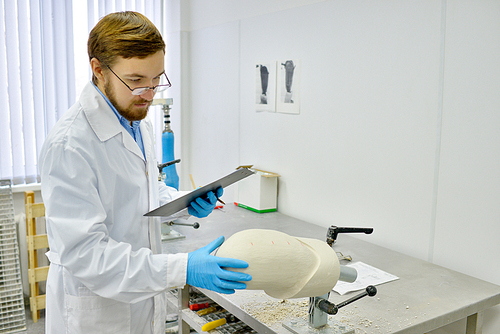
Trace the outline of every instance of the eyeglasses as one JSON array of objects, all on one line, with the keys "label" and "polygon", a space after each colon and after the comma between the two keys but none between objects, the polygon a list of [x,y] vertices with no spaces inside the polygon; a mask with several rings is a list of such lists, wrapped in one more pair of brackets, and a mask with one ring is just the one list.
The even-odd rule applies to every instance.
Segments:
[{"label": "eyeglasses", "polygon": [[128,85],[107,65],[106,66],[123,84],[131,91],[132,95],[136,95],[137,96],[142,95],[146,93],[150,90],[153,90],[154,93],[164,91],[170,87],[171,87],[171,84],[165,72],[162,74],[165,76],[167,83],[165,84],[160,84],[155,86],[149,87],[138,87],[133,89]]}]

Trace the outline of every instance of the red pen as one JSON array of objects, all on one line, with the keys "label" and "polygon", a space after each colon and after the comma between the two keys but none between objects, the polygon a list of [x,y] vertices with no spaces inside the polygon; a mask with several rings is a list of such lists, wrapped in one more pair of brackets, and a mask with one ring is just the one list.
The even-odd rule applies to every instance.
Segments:
[{"label": "red pen", "polygon": [[193,311],[201,310],[202,309],[207,308],[209,307],[209,303],[196,303],[198,304],[193,304],[189,305],[189,308]]}]

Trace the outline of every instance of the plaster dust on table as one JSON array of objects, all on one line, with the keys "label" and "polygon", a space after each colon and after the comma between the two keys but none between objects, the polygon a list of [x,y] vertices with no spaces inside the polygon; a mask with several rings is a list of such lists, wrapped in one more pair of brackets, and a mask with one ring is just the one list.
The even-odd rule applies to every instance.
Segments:
[{"label": "plaster dust on table", "polygon": [[[308,298],[293,299],[287,300],[282,300],[271,298],[262,292],[259,296],[259,301],[253,300],[252,295],[247,296],[248,302],[241,304],[241,308],[248,313],[255,319],[269,327],[275,328],[281,326],[282,323],[293,318],[298,319],[303,319],[308,321],[308,316],[309,302]],[[339,322],[340,324],[347,325],[355,329],[355,334],[384,334],[390,332],[389,327],[390,323],[385,319],[378,317],[375,319],[370,319],[365,316],[360,315],[357,309],[355,308],[348,310],[339,310],[338,314],[334,316],[328,316],[332,319]],[[253,297],[258,297],[255,293]],[[265,299],[263,302],[261,298]]]},{"label": "plaster dust on table", "polygon": [[345,311],[341,311],[333,318],[342,324],[350,326],[355,329],[355,334],[379,334],[390,333],[389,327],[387,326],[391,324],[385,319],[378,317],[375,319],[368,318],[359,314],[357,310],[349,310]]},{"label": "plaster dust on table", "polygon": [[307,299],[302,298],[296,301],[292,300],[277,300],[279,299],[271,300],[269,299],[263,302],[251,302],[241,305],[241,308],[247,312],[257,320],[271,327],[278,322],[280,323],[284,321],[288,318],[299,318],[308,319],[308,310],[309,304]]},{"label": "plaster dust on table", "polygon": [[[309,298],[303,298],[283,300],[273,298],[269,296],[262,291],[240,291],[243,302],[239,303],[241,309],[246,312],[258,321],[277,331],[281,328],[283,323],[292,319],[302,319],[308,322]],[[394,328],[404,329],[411,326],[417,315],[409,311],[416,309],[405,303],[401,305],[396,305],[386,310],[385,316],[373,315],[368,316],[355,305],[348,305],[347,307],[340,309],[336,315],[329,315],[329,319],[337,322],[341,325],[349,326],[355,329],[355,334],[385,334],[393,332]],[[391,314],[401,308],[408,312],[406,317],[395,319],[391,318]],[[380,297],[375,300],[380,303]]]},{"label": "plaster dust on table", "polygon": [[[370,318],[360,314],[356,305],[353,308],[341,310],[340,309],[338,314],[333,318],[341,323],[355,328],[355,334],[384,334],[393,332],[395,325],[398,329],[402,329],[410,327],[417,316],[408,314],[408,316],[401,319],[395,319],[389,320],[391,315],[392,309],[387,309],[387,317],[375,316]],[[404,305],[406,310],[410,309],[409,305]],[[397,313],[397,308],[393,310]]]}]

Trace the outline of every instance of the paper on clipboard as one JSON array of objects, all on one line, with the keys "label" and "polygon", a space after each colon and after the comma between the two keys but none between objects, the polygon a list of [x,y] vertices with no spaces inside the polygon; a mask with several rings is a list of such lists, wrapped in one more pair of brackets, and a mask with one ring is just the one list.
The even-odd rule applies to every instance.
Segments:
[{"label": "paper on clipboard", "polygon": [[165,217],[170,216],[188,207],[191,202],[196,198],[201,196],[211,191],[215,192],[216,189],[220,187],[224,188],[244,178],[254,174],[254,172],[247,168],[240,168],[224,177],[204,186],[205,187],[198,188],[164,205],[145,214],[145,216],[161,216]]}]

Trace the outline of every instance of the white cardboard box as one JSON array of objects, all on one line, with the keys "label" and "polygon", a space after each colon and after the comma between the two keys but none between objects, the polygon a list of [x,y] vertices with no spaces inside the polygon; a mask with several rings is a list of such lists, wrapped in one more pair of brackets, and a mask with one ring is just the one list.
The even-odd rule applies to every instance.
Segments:
[{"label": "white cardboard box", "polygon": [[237,205],[244,208],[260,213],[277,211],[278,179],[279,175],[275,173],[265,171],[253,168],[250,169],[256,173],[238,182],[238,200]]}]

